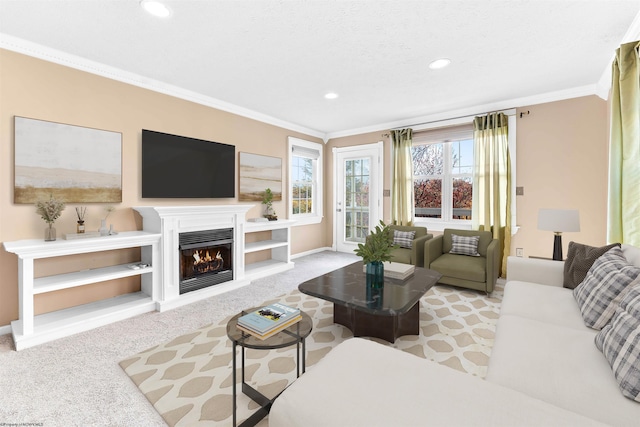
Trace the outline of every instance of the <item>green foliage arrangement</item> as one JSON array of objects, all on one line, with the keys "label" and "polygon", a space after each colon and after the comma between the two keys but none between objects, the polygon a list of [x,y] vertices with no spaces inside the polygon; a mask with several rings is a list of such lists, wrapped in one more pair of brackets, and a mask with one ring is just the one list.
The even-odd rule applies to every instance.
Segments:
[{"label": "green foliage arrangement", "polygon": [[65,203],[61,201],[55,199],[51,193],[49,200],[43,201],[38,201],[36,204],[36,211],[42,218],[46,223],[50,225],[54,223],[56,219],[60,217],[61,214],[65,207]]},{"label": "green foliage arrangement", "polygon": [[263,196],[262,204],[266,205],[267,209],[267,212],[270,212],[272,210],[272,206],[273,194],[271,189],[270,188],[266,188],[266,189]]},{"label": "green foliage arrangement", "polygon": [[396,247],[393,243],[393,234],[391,229],[382,220],[369,235],[368,235],[364,244],[360,243],[354,251],[358,256],[362,257],[365,264],[376,261],[384,262],[391,260],[391,250]]},{"label": "green foliage arrangement", "polygon": [[272,203],[274,195],[273,194],[272,190],[270,188],[266,188],[265,192],[264,192],[262,204],[266,205],[266,213],[264,217],[269,219],[270,220],[277,220],[277,216],[274,211],[273,208]]}]

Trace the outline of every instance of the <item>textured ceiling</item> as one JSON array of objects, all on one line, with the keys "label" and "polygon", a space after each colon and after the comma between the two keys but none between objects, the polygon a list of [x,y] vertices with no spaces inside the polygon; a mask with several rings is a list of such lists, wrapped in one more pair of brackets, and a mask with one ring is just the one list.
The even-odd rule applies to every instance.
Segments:
[{"label": "textured ceiling", "polygon": [[[165,1],[174,13],[167,19],[154,18],[142,10],[137,0],[84,0],[66,1],[0,0],[0,34],[99,63],[202,96],[224,105],[231,105],[322,134],[334,135],[405,122],[417,118],[556,92],[596,85],[640,10],[640,0],[503,0],[419,1],[233,0]],[[440,57],[451,58],[451,66],[442,70],[429,70],[428,63]],[[322,96],[330,90],[339,94],[339,99],[327,100]]]}]

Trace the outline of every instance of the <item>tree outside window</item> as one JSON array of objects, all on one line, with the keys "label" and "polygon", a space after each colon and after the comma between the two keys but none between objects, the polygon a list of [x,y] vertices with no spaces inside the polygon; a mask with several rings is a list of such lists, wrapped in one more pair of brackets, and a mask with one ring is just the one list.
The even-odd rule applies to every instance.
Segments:
[{"label": "tree outside window", "polygon": [[296,219],[296,225],[316,224],[322,222],[322,193],[322,183],[323,179],[322,172],[322,154],[323,148],[322,144],[304,140],[289,136],[289,186],[288,203],[289,219]]},{"label": "tree outside window", "polygon": [[293,156],[292,163],[292,214],[307,214],[313,212],[313,160],[305,157]]},{"label": "tree outside window", "polygon": [[472,198],[473,146],[473,139],[469,139],[414,145],[412,151],[414,179],[415,218],[431,218],[446,221],[471,219]]}]

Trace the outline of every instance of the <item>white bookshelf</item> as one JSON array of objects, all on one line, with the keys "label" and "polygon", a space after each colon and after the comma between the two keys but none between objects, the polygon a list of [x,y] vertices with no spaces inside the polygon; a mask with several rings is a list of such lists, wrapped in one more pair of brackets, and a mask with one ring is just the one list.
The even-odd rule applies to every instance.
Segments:
[{"label": "white bookshelf", "polygon": [[[160,288],[160,280],[154,272],[154,266],[160,265],[160,234],[137,231],[119,233],[118,235],[72,240],[59,240],[52,242],[45,242],[41,240],[24,240],[4,243],[5,251],[18,255],[19,281],[19,318],[11,323],[12,331],[16,349],[19,350],[147,312],[156,310],[155,298]],[[34,295],[41,294],[137,275],[141,276],[141,291],[39,315],[34,314]],[[144,268],[131,268],[135,263],[124,264],[35,278],[34,273],[34,261],[38,259],[130,248],[141,247],[141,262],[149,266]]]},{"label": "white bookshelf", "polygon": [[[268,260],[250,263],[245,263],[245,277],[252,280],[285,271],[293,268],[294,264],[290,259],[291,226],[296,222],[293,220],[276,220],[278,221],[258,222],[247,222],[245,225],[245,239],[244,254],[270,251],[270,256]],[[262,232],[269,232],[270,238],[257,241],[247,242],[247,235],[253,233],[260,233]]]}]

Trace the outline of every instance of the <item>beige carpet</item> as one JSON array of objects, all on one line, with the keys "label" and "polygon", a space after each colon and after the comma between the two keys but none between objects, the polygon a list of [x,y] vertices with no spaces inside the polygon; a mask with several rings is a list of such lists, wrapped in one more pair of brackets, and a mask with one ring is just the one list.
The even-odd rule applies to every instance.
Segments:
[{"label": "beige carpet", "polygon": [[[226,335],[226,319],[219,323],[208,326],[123,360],[120,365],[170,426],[232,426],[232,346]],[[417,336],[402,336],[392,346],[478,377],[485,377],[494,336],[502,294],[502,285],[488,297],[483,293],[442,286],[433,287],[421,300],[421,334]],[[277,301],[304,309],[314,320],[313,331],[307,339],[307,369],[313,369],[313,365],[339,343],[353,336],[349,330],[332,322],[333,309],[331,303],[302,294],[296,290],[283,297],[264,302],[264,305]],[[246,350],[246,381],[267,396],[274,396],[296,378],[295,347],[288,349],[266,351]],[[247,418],[259,407],[241,392],[238,397],[238,423]],[[263,421],[258,426],[266,426],[268,421]]]}]

